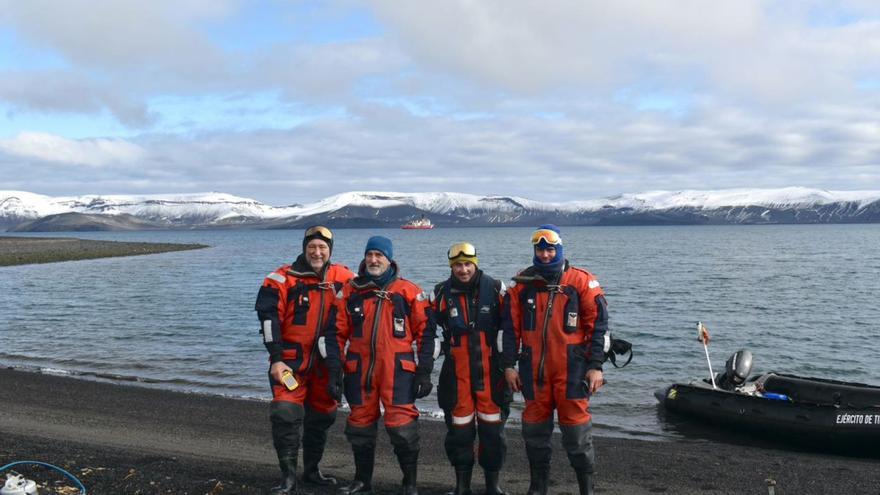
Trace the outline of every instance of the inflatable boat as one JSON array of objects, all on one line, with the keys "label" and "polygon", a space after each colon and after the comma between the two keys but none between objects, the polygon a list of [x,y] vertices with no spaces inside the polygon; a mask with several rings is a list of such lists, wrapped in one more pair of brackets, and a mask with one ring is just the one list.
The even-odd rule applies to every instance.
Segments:
[{"label": "inflatable boat", "polygon": [[750,351],[738,351],[728,360],[725,372],[710,379],[674,384],[655,391],[655,396],[667,411],[712,424],[760,434],[765,438],[781,439],[803,445],[880,456],[880,387],[869,385],[771,372],[748,379],[751,360]]}]

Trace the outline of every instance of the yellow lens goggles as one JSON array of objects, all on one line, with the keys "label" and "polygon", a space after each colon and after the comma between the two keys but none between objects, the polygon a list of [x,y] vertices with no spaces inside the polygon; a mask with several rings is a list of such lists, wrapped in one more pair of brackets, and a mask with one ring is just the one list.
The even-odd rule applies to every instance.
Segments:
[{"label": "yellow lens goggles", "polygon": [[532,235],[531,239],[531,243],[534,245],[538,244],[542,239],[548,244],[552,245],[556,245],[563,244],[560,235],[556,232],[552,230],[546,229],[540,229],[535,231]]},{"label": "yellow lens goggles", "polygon": [[460,242],[462,243],[457,243],[450,247],[447,254],[449,260],[457,258],[461,256],[466,257],[476,257],[476,251],[475,247],[471,244],[466,242]]},{"label": "yellow lens goggles", "polygon": [[323,226],[314,226],[309,228],[305,232],[304,237],[309,237],[317,234],[326,239],[332,239],[333,235],[331,231],[327,228]]}]

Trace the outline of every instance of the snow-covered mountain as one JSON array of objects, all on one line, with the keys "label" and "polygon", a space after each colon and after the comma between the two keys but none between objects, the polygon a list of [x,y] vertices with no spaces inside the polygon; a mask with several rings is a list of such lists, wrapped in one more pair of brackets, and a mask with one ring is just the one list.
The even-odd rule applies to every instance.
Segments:
[{"label": "snow-covered mountain", "polygon": [[[880,191],[834,191],[792,187],[779,189],[737,189],[706,191],[656,191],[558,203],[540,202],[512,196],[489,196],[444,192],[416,193],[377,192],[346,192],[310,204],[275,207],[251,199],[220,193],[153,195],[91,195],[72,197],[53,197],[20,191],[0,191],[0,228],[23,230],[75,230],[77,225],[84,229],[147,228],[293,228],[314,223],[343,227],[368,227],[393,226],[424,215],[440,226],[527,225],[550,221],[565,225],[722,224],[753,223],[829,223],[880,222]],[[79,225],[88,217],[90,227]]]}]

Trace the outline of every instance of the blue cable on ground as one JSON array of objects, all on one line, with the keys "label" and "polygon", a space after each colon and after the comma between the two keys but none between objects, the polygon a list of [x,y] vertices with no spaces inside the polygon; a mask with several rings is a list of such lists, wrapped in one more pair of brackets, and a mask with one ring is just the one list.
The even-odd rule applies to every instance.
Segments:
[{"label": "blue cable on ground", "polygon": [[81,495],[86,495],[86,487],[75,476],[62,468],[54,465],[39,461],[16,461],[0,467],[0,473],[10,468],[18,465],[27,464],[43,466],[52,469],[61,473],[74,482],[81,491]]}]

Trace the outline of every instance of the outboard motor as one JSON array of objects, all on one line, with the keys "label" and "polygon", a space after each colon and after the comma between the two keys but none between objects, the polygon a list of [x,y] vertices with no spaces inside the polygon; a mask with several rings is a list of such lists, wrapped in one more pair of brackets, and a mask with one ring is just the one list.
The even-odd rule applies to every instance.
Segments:
[{"label": "outboard motor", "polygon": [[750,351],[742,349],[736,352],[727,360],[725,367],[725,371],[718,379],[718,386],[723,389],[731,391],[744,384],[751,370],[753,363],[752,355]]}]

